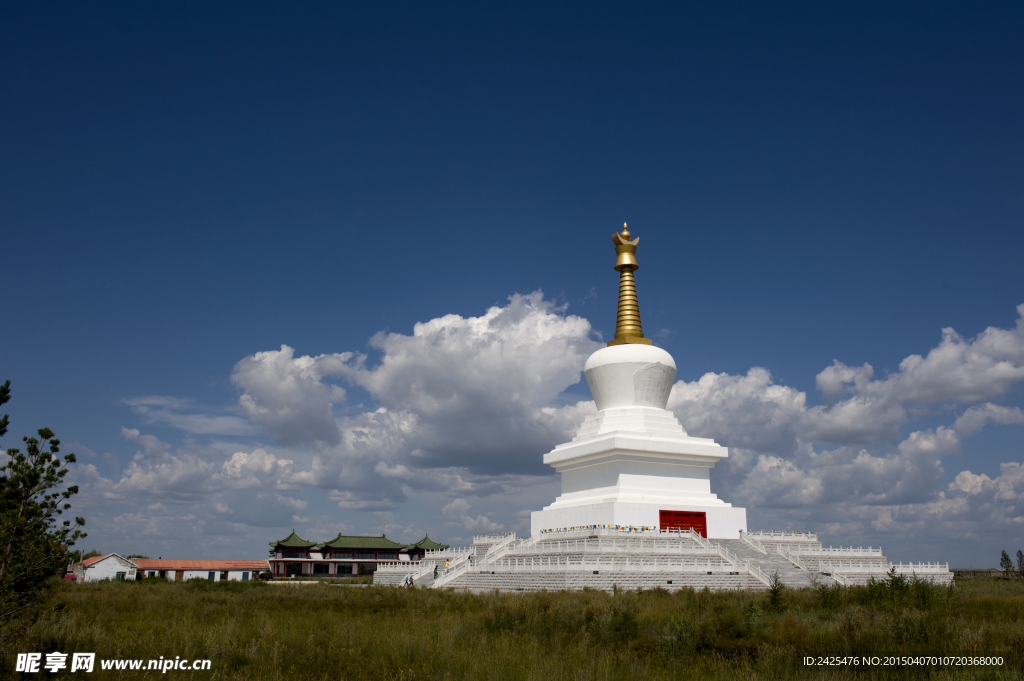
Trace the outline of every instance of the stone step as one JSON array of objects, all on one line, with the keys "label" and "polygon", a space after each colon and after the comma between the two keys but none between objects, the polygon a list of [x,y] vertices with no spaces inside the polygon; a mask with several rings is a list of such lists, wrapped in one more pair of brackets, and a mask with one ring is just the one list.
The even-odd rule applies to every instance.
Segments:
[{"label": "stone step", "polygon": [[815,582],[827,585],[834,583],[830,578],[815,570],[802,570],[783,556],[770,553],[766,555],[762,553],[742,540],[715,540],[738,557],[741,563],[747,561],[759,568],[767,575],[778,574],[779,578],[784,585],[791,588],[801,588],[810,586]]},{"label": "stone step", "polygon": [[463,590],[538,591],[577,590],[587,588],[611,592],[616,588],[630,590],[661,588],[670,591],[677,591],[684,588],[719,590],[733,590],[740,589],[763,590],[766,586],[746,573],[737,574],[717,573],[711,575],[696,573],[669,573],[600,571],[598,575],[590,571],[574,571],[548,572],[542,571],[494,572],[482,571],[463,574],[444,587]]}]

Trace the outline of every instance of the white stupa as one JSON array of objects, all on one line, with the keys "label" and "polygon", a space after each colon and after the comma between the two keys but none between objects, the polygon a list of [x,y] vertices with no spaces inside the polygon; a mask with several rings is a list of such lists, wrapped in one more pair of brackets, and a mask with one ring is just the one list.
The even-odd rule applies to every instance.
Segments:
[{"label": "white stupa", "polygon": [[531,533],[536,538],[542,531],[589,525],[618,525],[694,529],[707,538],[736,539],[747,530],[746,509],[734,507],[710,492],[710,469],[721,459],[728,456],[728,450],[709,439],[689,436],[666,406],[677,371],[672,356],[643,336],[633,274],[638,267],[635,255],[638,238],[631,241],[625,224],[623,232],[612,235],[618,257],[615,268],[621,274],[615,339],[589,357],[583,372],[599,411],[586,417],[572,441],[558,446],[542,459],[561,474],[562,493],[552,504],[532,514]]}]

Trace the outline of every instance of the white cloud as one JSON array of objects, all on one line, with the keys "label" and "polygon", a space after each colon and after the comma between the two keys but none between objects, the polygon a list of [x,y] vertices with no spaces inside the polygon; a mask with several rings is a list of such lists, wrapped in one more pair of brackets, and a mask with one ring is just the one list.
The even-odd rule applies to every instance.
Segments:
[{"label": "white cloud", "polygon": [[[882,507],[878,508],[878,519],[872,523],[872,528],[906,536],[916,533],[930,535],[937,540],[947,537],[966,539],[987,538],[1000,548],[1005,548],[1005,542],[1016,534],[1018,538],[1024,525],[1024,465],[1018,462],[1007,462],[1000,465],[1000,475],[992,478],[985,474],[975,474],[970,471],[961,471],[949,485],[932,500],[925,503]],[[994,552],[991,556],[978,556],[983,563],[996,560]]]},{"label": "white cloud", "polygon": [[857,394],[830,407],[819,406],[808,410],[801,420],[800,436],[808,441],[835,443],[863,443],[876,445],[895,442],[899,436],[899,428],[909,420],[906,411],[902,405],[894,402],[886,396],[879,398],[869,395]]},{"label": "white cloud", "polygon": [[848,393],[852,387],[859,391],[863,391],[875,373],[872,366],[866,363],[861,367],[849,367],[835,359],[832,366],[828,367],[816,376],[816,385],[830,406],[834,403],[837,398]]},{"label": "white cloud", "polygon": [[689,433],[718,440],[727,440],[731,446],[748,448],[763,452],[789,453],[794,449],[800,420],[806,412],[806,394],[789,387],[774,385],[767,369],[756,367],[743,376],[708,373],[695,382],[678,381],[673,387],[667,407],[674,412]]},{"label": "white cloud", "polygon": [[[259,447],[250,452],[235,452],[228,458],[219,449],[191,444],[175,448],[153,436],[142,434],[136,429],[122,428],[122,434],[125,439],[138,445],[139,449],[116,481],[105,478],[91,464],[77,468],[80,484],[110,501],[124,500],[139,495],[150,501],[148,508],[153,511],[165,510],[168,503],[209,499],[224,506],[224,501],[213,496],[229,491],[255,488],[290,489],[293,461],[276,457]],[[295,506],[279,494],[273,497],[278,506]]]},{"label": "white cloud", "polygon": [[[380,353],[379,361],[370,366],[366,356],[349,353],[296,358],[290,348],[256,354],[238,363],[232,380],[243,389],[242,410],[281,441],[312,444],[313,458],[289,477],[290,483],[332,490],[330,499],[346,510],[386,511],[406,501],[409,491],[442,491],[448,494],[496,493],[510,476],[551,475],[539,456],[570,436],[594,404],[591,400],[559,405],[561,391],[580,381],[583,362],[600,344],[590,338],[591,328],[586,320],[566,314],[539,293],[511,296],[507,305],[491,307],[482,317],[446,316],[416,325],[412,334],[377,334],[370,342]],[[336,420],[329,412],[336,387],[323,382],[329,376],[351,382],[369,392],[379,406],[375,409]]]},{"label": "white cloud", "polygon": [[912,354],[900,363],[900,372],[890,380],[894,382],[894,390],[901,400],[927,404],[944,402],[955,403],[972,403],[1005,394],[1018,382],[1024,379],[1024,303],[1017,308],[1019,316],[1015,328],[1007,330],[990,327],[970,341],[965,340],[951,328],[942,329],[942,342],[924,357]]},{"label": "white cloud", "polygon": [[988,424],[1024,424],[1022,409],[989,403],[970,406],[952,423],[901,435],[902,428],[919,416],[954,418],[953,408],[1007,394],[1024,379],[1024,322],[1018,317],[1015,329],[988,328],[972,340],[944,328],[939,345],[924,355],[911,355],[901,362],[899,372],[878,380],[870,364],[852,368],[837,360],[815,378],[827,404],[808,408],[805,393],[774,383],[767,369],[755,368],[740,376],[710,373],[693,382],[678,381],[668,403],[690,434],[711,437],[732,448],[731,460],[715,471],[713,479],[723,497],[744,503],[764,515],[849,529],[858,526],[908,536],[924,533],[923,518],[953,522],[955,510],[987,508],[987,517],[1017,523],[1016,499],[1019,463],[1007,463],[998,483],[964,470],[950,489],[942,492],[945,476],[944,461],[961,453],[961,438],[976,433]]},{"label": "white cloud", "polygon": [[477,531],[485,533],[504,530],[504,525],[493,521],[485,515],[479,514],[474,517],[466,513],[471,505],[463,498],[458,498],[442,508],[443,515],[462,525],[463,529],[472,532]]},{"label": "white cloud", "polygon": [[283,446],[311,443],[315,441],[336,444],[341,440],[331,406],[344,400],[345,389],[323,382],[324,377],[338,376],[352,353],[346,353],[294,358],[294,349],[282,344],[280,351],[259,352],[238,362],[235,366],[231,378],[232,382],[244,391],[239,400],[240,408],[253,424],[262,427]]},{"label": "white cloud", "polygon": [[817,385],[830,403],[840,396],[851,392],[870,401],[893,401],[903,404],[969,404],[1006,394],[1016,384],[1024,379],[1024,304],[1017,306],[1018,318],[1014,329],[987,328],[974,339],[966,340],[951,328],[943,328],[941,342],[925,356],[911,354],[900,363],[898,372],[882,380],[872,380],[873,369],[868,363],[859,368],[849,367],[837,360],[817,376]]},{"label": "white cloud", "polygon": [[[352,511],[390,511],[398,508],[400,504],[396,500],[377,494],[372,491],[367,495],[361,495],[357,492],[346,490],[332,490],[327,498],[337,503],[339,508]],[[404,502],[404,496],[399,500]]]},{"label": "white cloud", "polygon": [[1013,424],[1024,424],[1024,412],[1018,407],[1010,408],[988,403],[971,407],[955,420],[954,428],[963,435],[971,435],[980,431],[987,425],[992,424],[1008,425]]},{"label": "white cloud", "polygon": [[149,396],[124,400],[133,412],[143,417],[146,423],[162,423],[194,434],[207,435],[211,434],[224,435],[255,435],[258,431],[247,420],[238,416],[203,413],[207,410],[189,401],[165,396]]},{"label": "white cloud", "polygon": [[538,292],[510,297],[508,306],[490,308],[483,316],[466,318],[453,314],[416,325],[412,335],[392,333],[375,335],[370,344],[384,354],[376,366],[368,368],[362,355],[339,370],[344,376],[365,389],[388,410],[415,418],[415,428],[403,432],[421,467],[454,465],[495,472],[538,470],[537,452],[546,451],[575,428],[586,403],[558,407],[554,404],[560,392],[579,381],[584,360],[601,345],[590,339],[591,326],[584,318],[564,314]]}]

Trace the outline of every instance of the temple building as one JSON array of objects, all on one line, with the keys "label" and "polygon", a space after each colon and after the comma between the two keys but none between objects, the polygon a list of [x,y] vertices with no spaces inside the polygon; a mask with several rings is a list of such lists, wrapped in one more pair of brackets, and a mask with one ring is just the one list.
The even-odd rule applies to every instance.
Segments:
[{"label": "temple building", "polygon": [[299,537],[294,530],[286,539],[270,543],[271,549],[269,563],[274,577],[347,577],[374,571],[380,562],[416,562],[422,559],[427,551],[447,549],[448,545],[435,542],[427,536],[413,544],[403,544],[391,541],[384,536],[348,536],[339,534],[336,538],[324,543],[309,542]]}]

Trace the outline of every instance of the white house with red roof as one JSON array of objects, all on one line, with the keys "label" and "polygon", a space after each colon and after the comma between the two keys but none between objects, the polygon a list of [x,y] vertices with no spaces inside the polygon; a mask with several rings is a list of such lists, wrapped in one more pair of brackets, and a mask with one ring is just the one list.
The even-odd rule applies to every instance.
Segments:
[{"label": "white house with red roof", "polygon": [[77,582],[84,582],[111,580],[135,580],[137,573],[137,567],[135,563],[115,553],[87,558],[80,563],[74,565],[72,571]]},{"label": "white house with red roof", "polygon": [[268,560],[215,560],[193,559],[144,559],[140,558],[133,561],[138,568],[140,578],[160,578],[176,581],[183,581],[191,579],[205,579],[211,581],[247,581],[257,578],[259,574],[270,570]]}]

